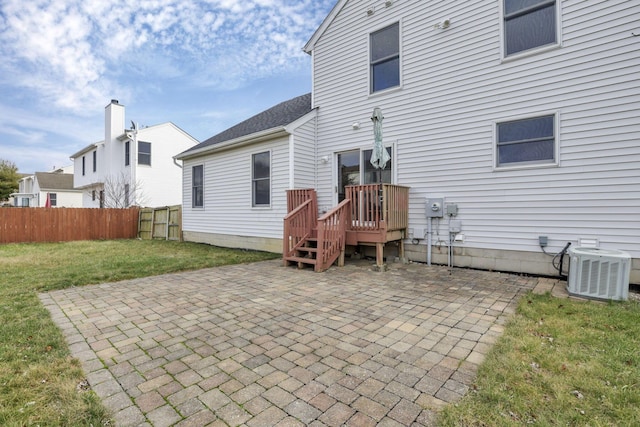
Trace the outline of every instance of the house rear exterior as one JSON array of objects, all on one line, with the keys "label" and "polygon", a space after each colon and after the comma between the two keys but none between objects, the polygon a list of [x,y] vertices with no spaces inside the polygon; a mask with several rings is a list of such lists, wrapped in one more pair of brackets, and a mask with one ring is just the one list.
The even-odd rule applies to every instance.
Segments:
[{"label": "house rear exterior", "polygon": [[[312,56],[312,107],[316,113],[314,125],[315,141],[304,154],[313,160],[308,182],[317,190],[319,211],[329,210],[339,202],[346,184],[365,184],[377,178],[368,162],[373,141],[372,111],[377,107],[383,112],[383,139],[392,159],[382,178],[384,182],[410,187],[408,232],[404,251],[410,260],[447,264],[449,258],[448,245],[453,245],[453,265],[536,274],[558,274],[551,257],[569,244],[623,250],[632,256],[631,283],[640,283],[640,79],[640,40],[639,34],[640,3],[621,0],[597,2],[547,0],[513,1],[375,1],[367,2],[340,0],[303,49]],[[229,189],[239,185],[250,188],[250,154],[267,148],[254,146],[224,179]],[[271,181],[301,189],[303,184],[284,177],[294,172],[290,163],[282,162],[272,164]],[[231,235],[251,226],[237,219],[252,209],[245,200],[234,215],[219,219]],[[284,195],[278,190],[269,207],[274,236],[283,229],[275,220],[285,212]],[[428,218],[433,199],[453,208],[438,218]],[[196,212],[185,209],[185,231]],[[185,168],[185,195],[193,184]],[[205,192],[204,203],[219,196]],[[205,190],[213,177],[204,175]],[[547,246],[541,249],[540,238],[546,236]]]}]

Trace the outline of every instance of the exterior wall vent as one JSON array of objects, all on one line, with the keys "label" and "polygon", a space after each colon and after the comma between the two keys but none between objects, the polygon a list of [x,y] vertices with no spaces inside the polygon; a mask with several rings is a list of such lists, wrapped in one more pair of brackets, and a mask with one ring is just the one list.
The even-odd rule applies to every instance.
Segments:
[{"label": "exterior wall vent", "polygon": [[628,296],[631,258],[629,254],[622,251],[587,247],[569,248],[570,264],[567,288],[569,294],[597,299],[612,300],[627,300]]}]

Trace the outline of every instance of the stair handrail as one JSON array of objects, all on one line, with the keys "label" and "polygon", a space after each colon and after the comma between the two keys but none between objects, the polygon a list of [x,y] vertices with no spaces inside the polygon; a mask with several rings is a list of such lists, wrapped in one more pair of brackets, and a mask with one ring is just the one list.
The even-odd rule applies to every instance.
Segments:
[{"label": "stair handrail", "polygon": [[309,199],[290,212],[284,217],[283,232],[283,260],[286,266],[286,258],[292,256],[295,252],[297,248],[304,244],[305,239],[310,236],[315,222],[316,212],[314,212],[314,201]]},{"label": "stair handrail", "polygon": [[315,270],[319,272],[328,269],[339,257],[339,266],[344,265],[344,256],[346,244],[346,231],[351,221],[350,209],[351,199],[345,199],[334,208],[320,217],[317,221],[317,254]]}]

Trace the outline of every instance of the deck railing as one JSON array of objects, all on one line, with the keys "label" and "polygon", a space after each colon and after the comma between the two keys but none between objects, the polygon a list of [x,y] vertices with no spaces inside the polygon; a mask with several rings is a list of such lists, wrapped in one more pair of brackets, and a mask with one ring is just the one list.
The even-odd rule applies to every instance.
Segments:
[{"label": "deck railing", "polygon": [[386,222],[387,231],[392,231],[406,229],[408,224],[409,187],[387,184],[382,184],[383,190],[383,217]]},{"label": "deck railing", "polygon": [[390,184],[371,184],[367,185],[346,186],[346,198],[352,201],[350,209],[352,220],[351,229],[355,231],[370,231],[383,229],[390,231],[407,228],[408,222],[408,198],[409,188]]},{"label": "deck railing", "polygon": [[318,227],[317,246],[318,246],[317,259],[315,269],[317,271],[323,271],[330,267],[336,259],[340,258],[339,265],[344,265],[344,257],[346,242],[346,231],[351,221],[350,209],[351,201],[346,199],[336,207],[319,218],[317,223]]}]

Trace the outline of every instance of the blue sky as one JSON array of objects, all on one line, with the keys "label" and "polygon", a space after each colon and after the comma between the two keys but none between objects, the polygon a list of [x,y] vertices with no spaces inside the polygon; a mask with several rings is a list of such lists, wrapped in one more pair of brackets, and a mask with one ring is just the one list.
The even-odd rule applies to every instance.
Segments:
[{"label": "blue sky", "polygon": [[310,57],[301,50],[337,0],[138,0],[1,0],[0,5],[0,158],[14,162],[22,173],[33,173],[71,164],[69,156],[85,146],[104,139],[104,107],[114,98],[126,106],[126,124],[133,120],[143,127],[170,121],[201,141],[273,105],[312,90]]}]

